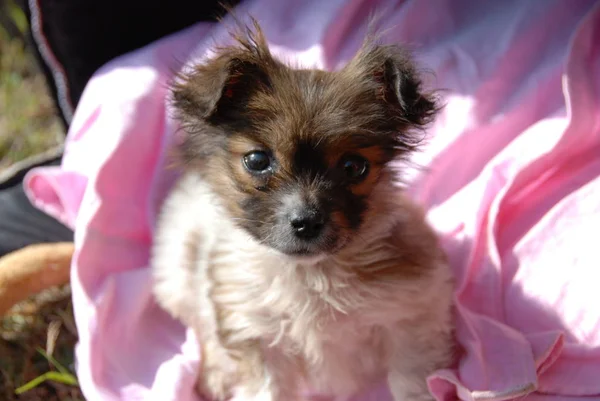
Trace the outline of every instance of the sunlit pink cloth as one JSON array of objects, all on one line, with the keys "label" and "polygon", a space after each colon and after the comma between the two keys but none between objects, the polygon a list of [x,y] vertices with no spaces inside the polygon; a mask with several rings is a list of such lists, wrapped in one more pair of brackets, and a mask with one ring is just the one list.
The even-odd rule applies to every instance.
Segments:
[{"label": "sunlit pink cloth", "polygon": [[[415,161],[426,167],[412,176],[411,193],[428,208],[430,220],[442,237],[457,278],[458,338],[464,349],[456,368],[435,373],[428,383],[438,400],[504,400],[526,395],[527,400],[600,400],[600,5],[590,1],[484,1],[250,0],[243,6],[260,20],[277,56],[328,69],[336,68],[355,53],[364,33],[370,11],[380,10],[382,28],[389,28],[387,39],[413,44],[422,63],[434,72],[429,83],[442,88],[446,107],[430,131],[433,139]],[[214,42],[226,37],[221,25],[201,24],[112,62],[96,74],[85,91],[69,133],[63,167],[38,169],[28,175],[25,186],[35,204],[75,229],[76,251],[72,269],[73,298],[80,341],[77,347],[77,372],[87,400],[196,400],[192,387],[198,367],[198,351],[192,334],[158,308],[151,297],[148,258],[157,209],[176,172],[165,169],[165,151],[174,138],[175,126],[165,105],[166,88],[178,61],[200,60]],[[391,400],[384,385],[374,385],[372,391],[356,400]]]}]

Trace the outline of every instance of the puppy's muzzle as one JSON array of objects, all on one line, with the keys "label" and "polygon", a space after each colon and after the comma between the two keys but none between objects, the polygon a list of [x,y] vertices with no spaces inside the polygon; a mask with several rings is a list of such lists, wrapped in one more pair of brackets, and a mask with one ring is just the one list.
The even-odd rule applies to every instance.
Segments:
[{"label": "puppy's muzzle", "polygon": [[301,206],[303,207],[298,207],[291,211],[289,215],[289,222],[292,231],[296,238],[303,240],[314,240],[320,236],[326,224],[326,219],[323,212],[313,207]]}]

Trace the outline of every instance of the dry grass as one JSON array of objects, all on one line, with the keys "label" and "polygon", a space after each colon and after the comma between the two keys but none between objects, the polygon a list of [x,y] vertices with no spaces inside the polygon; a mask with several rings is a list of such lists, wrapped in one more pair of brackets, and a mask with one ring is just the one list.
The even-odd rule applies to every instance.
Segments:
[{"label": "dry grass", "polygon": [[[53,382],[46,382],[20,395],[15,394],[16,388],[48,372],[56,369],[37,349],[44,350],[72,372],[73,368],[73,349],[77,339],[70,297],[70,288],[66,287],[44,292],[16,306],[0,320],[0,399],[7,401],[19,400],[23,401],[64,401],[84,399],[77,387]],[[19,39],[10,39],[0,26],[0,170],[19,160],[50,148],[60,143],[63,138],[62,127],[56,115],[43,78],[40,74],[32,57]]]},{"label": "dry grass", "polygon": [[3,318],[0,327],[0,399],[8,401],[18,400],[35,401],[50,400],[55,401],[84,400],[78,388],[59,383],[48,381],[20,395],[15,394],[16,388],[55,368],[36,350],[39,348],[43,349],[71,371],[73,371],[73,348],[78,338],[73,318],[69,287],[49,290],[17,305]]}]

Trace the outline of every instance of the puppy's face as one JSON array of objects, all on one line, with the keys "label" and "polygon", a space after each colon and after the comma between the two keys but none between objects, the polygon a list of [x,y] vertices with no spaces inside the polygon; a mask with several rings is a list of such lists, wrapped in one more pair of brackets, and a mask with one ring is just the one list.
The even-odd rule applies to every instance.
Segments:
[{"label": "puppy's face", "polygon": [[247,38],[237,38],[238,46],[222,49],[218,56],[185,76],[174,88],[174,103],[187,135],[181,150],[189,168],[197,169],[221,197],[235,222],[259,241],[285,254],[296,256],[316,256],[338,251],[351,239],[358,235],[375,199],[373,189],[382,180],[390,180],[386,168],[389,162],[412,151],[415,141],[410,134],[412,128],[425,124],[434,113],[435,105],[431,98],[420,92],[420,83],[408,56],[396,47],[366,45],[345,68],[336,72],[291,69],[272,58],[260,30],[257,26],[256,32]]}]

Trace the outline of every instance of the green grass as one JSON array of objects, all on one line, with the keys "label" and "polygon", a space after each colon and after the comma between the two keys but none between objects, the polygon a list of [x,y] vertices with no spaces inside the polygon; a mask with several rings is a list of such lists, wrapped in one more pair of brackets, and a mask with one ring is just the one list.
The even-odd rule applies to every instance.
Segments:
[{"label": "green grass", "polygon": [[5,32],[0,29],[0,169],[28,156],[48,149],[59,144],[63,137],[63,127],[58,119],[52,102],[47,93],[46,85],[43,77],[39,72],[34,59],[26,50],[21,40],[11,40]]},{"label": "green grass", "polygon": [[[84,400],[73,374],[74,346],[77,340],[77,334],[73,318],[69,286],[48,290],[21,303],[0,319],[0,401],[75,401]],[[15,162],[60,144],[63,139],[63,129],[47,91],[46,84],[32,56],[19,38],[11,37],[0,25],[0,171]],[[25,31],[26,18],[11,2],[5,3],[6,9],[2,9],[3,4],[0,0],[0,14],[9,15],[20,30]]]},{"label": "green grass", "polygon": [[65,384],[71,386],[78,386],[77,378],[65,367],[53,357],[43,350],[37,347],[37,350],[52,366],[59,371],[50,371],[38,376],[15,390],[16,395],[24,394],[37,388],[43,383],[48,381]]}]

